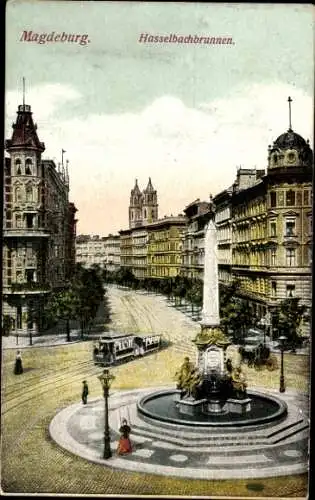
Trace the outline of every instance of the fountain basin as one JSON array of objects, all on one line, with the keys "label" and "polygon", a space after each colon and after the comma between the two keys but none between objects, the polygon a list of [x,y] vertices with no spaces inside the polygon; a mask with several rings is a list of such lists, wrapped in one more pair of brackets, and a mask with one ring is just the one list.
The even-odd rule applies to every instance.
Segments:
[{"label": "fountain basin", "polygon": [[268,395],[254,391],[247,391],[247,396],[251,401],[251,409],[246,414],[230,411],[206,414],[201,412],[195,414],[179,412],[178,403],[178,395],[179,391],[175,389],[170,390],[156,391],[143,397],[137,404],[137,410],[138,414],[148,420],[163,422],[170,424],[200,428],[215,427],[229,428],[238,427],[245,427],[263,425],[276,422],[281,420],[287,416],[287,406],[285,402],[272,395]]}]

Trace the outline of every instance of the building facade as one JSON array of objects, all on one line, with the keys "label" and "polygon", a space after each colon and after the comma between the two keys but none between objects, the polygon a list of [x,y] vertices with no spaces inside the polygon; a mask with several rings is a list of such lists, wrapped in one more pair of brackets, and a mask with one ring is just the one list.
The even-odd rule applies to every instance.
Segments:
[{"label": "building facade", "polygon": [[204,201],[202,202],[198,199],[191,203],[183,210],[186,217],[186,226],[183,235],[183,243],[181,275],[191,279],[203,279],[204,261],[204,247],[205,227],[209,219],[210,211],[210,203]]},{"label": "building facade", "polygon": [[30,106],[23,104],[18,107],[17,118],[13,126],[12,138],[6,141],[5,146],[8,157],[5,157],[3,186],[4,190],[3,269],[3,289],[4,293],[3,314],[10,318],[11,328],[15,333],[23,335],[31,330],[35,333],[40,329],[42,305],[47,295],[52,291],[64,287],[73,271],[73,252],[76,222],[75,215],[76,209],[74,205],[69,203],[69,180],[67,168],[56,166],[52,160],[42,160],[42,154],[45,149],[44,143],[40,142],[37,133],[37,127],[33,120]]},{"label": "building facade", "polygon": [[118,234],[116,235],[109,234],[108,236],[102,238],[104,242],[105,256],[105,262],[106,270],[110,272],[115,272],[119,269],[121,264],[120,260],[120,237]]},{"label": "building facade", "polygon": [[186,217],[182,215],[166,217],[148,225],[147,224],[148,238],[147,278],[174,278],[180,274],[182,266],[182,255],[183,235],[186,224]]},{"label": "building facade", "polygon": [[133,273],[138,279],[142,279],[148,277],[148,270],[147,266],[148,260],[147,261],[148,253],[148,232],[147,225],[143,225],[132,229],[131,237],[132,255],[132,269]]},{"label": "building facade", "polygon": [[259,175],[252,186],[239,190],[236,184],[232,197],[232,275],[240,281],[242,294],[256,304],[259,316],[272,318],[272,313],[283,299],[298,296],[307,307],[311,308],[312,209],[312,191],[313,155],[309,145],[301,136],[290,129],[277,138],[268,152],[268,166],[266,175]]},{"label": "building facade", "polygon": [[215,208],[215,221],[217,232],[217,244],[218,266],[218,273],[219,281],[227,285],[231,283],[233,279],[232,272],[232,188],[230,187],[216,195],[213,200]]},{"label": "building facade", "polygon": [[79,235],[76,239],[76,262],[79,263],[84,267],[89,268],[95,265],[112,272],[118,270],[120,266],[120,239],[119,235],[115,235],[109,234],[108,236],[102,237],[98,235]]}]

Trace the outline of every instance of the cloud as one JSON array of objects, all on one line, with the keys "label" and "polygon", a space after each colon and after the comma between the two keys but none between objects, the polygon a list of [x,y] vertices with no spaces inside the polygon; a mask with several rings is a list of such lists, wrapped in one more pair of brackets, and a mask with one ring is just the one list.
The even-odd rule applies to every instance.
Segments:
[{"label": "cloud", "polygon": [[[97,232],[105,234],[128,226],[128,208],[130,192],[136,176],[143,190],[150,175],[158,193],[161,216],[170,213],[177,214],[195,198],[208,199],[210,191],[214,194],[233,183],[237,166],[263,168],[267,166],[267,146],[288,128],[288,94],[293,98],[292,113],[293,128],[305,138],[311,138],[313,128],[312,99],[301,90],[289,85],[275,83],[271,85],[257,84],[250,87],[237,88],[226,98],[201,103],[195,108],[189,107],[175,96],[160,96],[139,113],[107,114],[88,114],[83,118],[61,119],[61,112],[67,104],[83,98],[73,87],[60,85],[46,85],[33,90],[27,99],[32,105],[40,139],[46,143],[45,156],[59,157],[61,148],[66,149],[70,162],[71,197],[79,209],[79,232]],[[7,110],[13,118],[16,108],[17,96],[9,93]]]},{"label": "cloud", "polygon": [[[70,101],[81,99],[82,95],[72,86],[58,83],[35,86],[29,90],[26,88],[25,104],[30,104],[36,121],[40,123],[48,121],[51,119],[59,119],[57,114],[63,108],[64,104]],[[7,118],[6,122],[9,128],[17,110],[17,105],[22,103],[22,91],[8,91],[5,98],[6,116]]]}]

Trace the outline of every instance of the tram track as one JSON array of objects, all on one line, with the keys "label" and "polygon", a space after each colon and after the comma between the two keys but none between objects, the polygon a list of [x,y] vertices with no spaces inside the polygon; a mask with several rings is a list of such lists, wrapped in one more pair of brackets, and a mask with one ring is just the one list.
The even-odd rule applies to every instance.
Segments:
[{"label": "tram track", "polygon": [[[34,384],[34,381],[40,383],[51,377],[52,374],[56,373],[55,367],[50,369],[46,370],[45,374],[39,376],[37,373],[28,377],[26,381],[23,379],[23,387],[24,389]],[[10,384],[4,384],[4,386],[6,397],[10,396],[15,392],[20,390],[20,384],[17,382]],[[92,363],[90,361],[82,361],[75,366],[79,369]],[[63,373],[67,372],[71,373],[73,366],[73,361],[71,361],[66,368],[62,370]],[[40,380],[37,379],[40,377]]]},{"label": "tram track", "polygon": [[89,376],[94,376],[101,372],[100,366],[96,368],[93,364],[89,369],[85,370],[78,369],[73,372],[66,373],[62,373],[59,377],[44,381],[43,383],[37,384],[22,393],[17,394],[8,399],[5,393],[3,396],[4,402],[2,406],[2,415],[5,415],[13,410],[15,410],[31,400],[40,398],[50,392],[51,390],[58,391],[67,386],[69,386],[69,376],[71,376],[71,383],[73,383]]}]

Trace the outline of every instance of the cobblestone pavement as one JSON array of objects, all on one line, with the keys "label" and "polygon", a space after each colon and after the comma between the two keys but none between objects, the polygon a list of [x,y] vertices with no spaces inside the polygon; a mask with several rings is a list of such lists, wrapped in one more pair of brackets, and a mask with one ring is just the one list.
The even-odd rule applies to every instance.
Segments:
[{"label": "cobblestone pavement", "polygon": [[[140,471],[149,473],[191,478],[208,479],[259,478],[306,472],[308,467],[308,459],[307,398],[292,392],[282,397],[288,405],[288,423],[281,426],[276,434],[277,426],[262,430],[256,429],[249,431],[245,429],[227,433],[210,430],[179,430],[175,425],[172,430],[163,428],[157,424],[153,426],[140,419],[136,409],[137,400],[152,390],[140,390],[116,392],[110,398],[110,411],[109,422],[111,429],[111,447],[113,451],[113,457],[106,461],[102,459],[104,424],[104,401],[100,399],[92,400],[86,406],[76,404],[67,408],[55,416],[50,426],[50,435],[62,447],[91,461],[127,471]],[[115,454],[119,437],[117,432],[122,418],[127,418],[132,427],[133,452],[128,456],[120,457]],[[304,417],[303,424],[295,434],[288,430],[283,431],[282,428],[294,426],[292,417],[297,418]],[[268,432],[271,437],[267,439]]]}]

